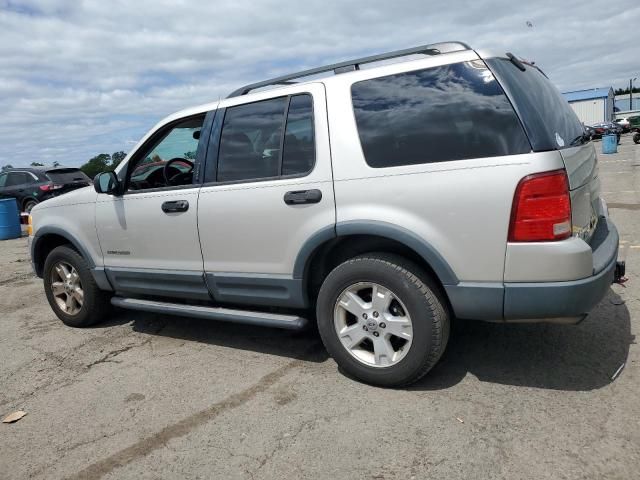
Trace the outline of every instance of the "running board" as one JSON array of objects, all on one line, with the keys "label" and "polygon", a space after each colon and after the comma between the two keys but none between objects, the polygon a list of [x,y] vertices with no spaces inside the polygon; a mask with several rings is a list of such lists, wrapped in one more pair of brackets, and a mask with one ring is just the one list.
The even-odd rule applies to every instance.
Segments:
[{"label": "running board", "polygon": [[262,326],[279,328],[284,329],[299,330],[305,327],[308,319],[293,315],[279,314],[263,312],[239,310],[225,308],[189,305],[147,300],[117,297],[112,297],[111,302],[113,306],[129,309],[163,314],[183,316]]}]

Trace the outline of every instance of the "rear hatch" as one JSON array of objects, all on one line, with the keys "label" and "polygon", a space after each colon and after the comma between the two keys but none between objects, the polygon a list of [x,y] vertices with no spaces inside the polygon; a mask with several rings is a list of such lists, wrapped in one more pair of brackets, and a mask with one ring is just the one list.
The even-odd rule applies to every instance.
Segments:
[{"label": "rear hatch", "polygon": [[81,170],[77,168],[57,168],[52,170],[48,170],[45,175],[54,184],[62,187],[56,190],[57,192],[62,193],[87,186],[91,184],[91,179]]},{"label": "rear hatch", "polygon": [[588,140],[583,127],[573,110],[554,85],[537,67],[504,57],[485,58],[485,61],[505,90],[521,120],[529,138],[534,151],[558,151],[562,158],[567,172],[571,193],[573,235],[590,242],[597,225],[598,218],[602,214],[600,204],[600,186],[596,153],[594,147]]}]

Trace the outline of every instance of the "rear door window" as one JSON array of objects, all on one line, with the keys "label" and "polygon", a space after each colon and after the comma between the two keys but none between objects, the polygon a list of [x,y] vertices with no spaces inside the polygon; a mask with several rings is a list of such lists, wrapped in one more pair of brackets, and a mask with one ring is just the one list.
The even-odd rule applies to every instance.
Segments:
[{"label": "rear door window", "polygon": [[31,175],[25,172],[10,172],[7,179],[6,186],[12,186],[23,185],[28,184],[36,182]]},{"label": "rear door window", "polygon": [[584,143],[582,125],[572,108],[549,79],[534,66],[525,65],[525,71],[520,70],[512,62],[505,58],[492,58],[485,61],[510,96],[519,115],[523,122],[534,151],[542,151],[562,149]]},{"label": "rear door window", "polygon": [[60,184],[65,184],[83,182],[90,183],[90,179],[82,170],[78,169],[55,169],[57,170],[48,171],[46,175],[53,183]]},{"label": "rear door window", "polygon": [[521,124],[504,92],[484,63],[476,60],[367,80],[356,83],[352,86],[352,101],[359,134],[365,158],[369,166],[376,168],[528,153],[531,148]]},{"label": "rear door window", "polygon": [[[287,176],[301,176],[310,172],[315,164],[315,141],[313,121],[313,100],[310,94],[300,94],[287,97],[281,97],[227,108],[223,123],[218,156],[217,182],[254,181],[268,179],[276,179]],[[213,172],[208,172],[205,178],[206,182],[213,181]]]}]

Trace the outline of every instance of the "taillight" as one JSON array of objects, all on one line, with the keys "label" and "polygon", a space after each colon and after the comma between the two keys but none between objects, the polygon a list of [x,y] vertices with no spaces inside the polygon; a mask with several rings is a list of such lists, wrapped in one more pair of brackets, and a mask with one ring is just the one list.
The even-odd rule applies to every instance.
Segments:
[{"label": "taillight", "polygon": [[47,192],[60,189],[64,187],[62,186],[64,185],[50,184],[39,185],[39,189],[44,192]]},{"label": "taillight", "polygon": [[530,175],[522,179],[517,186],[513,201],[508,240],[512,242],[532,242],[562,240],[571,236],[572,227],[571,222],[571,205],[568,180],[564,169]]}]

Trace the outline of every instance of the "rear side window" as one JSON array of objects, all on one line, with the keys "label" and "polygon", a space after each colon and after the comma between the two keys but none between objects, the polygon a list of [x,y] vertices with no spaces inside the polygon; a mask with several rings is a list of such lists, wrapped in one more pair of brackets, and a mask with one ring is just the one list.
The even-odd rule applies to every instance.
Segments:
[{"label": "rear side window", "polygon": [[8,178],[6,182],[6,186],[13,186],[29,184],[35,183],[35,179],[28,173],[24,172],[11,172],[8,174]]},{"label": "rear side window", "polygon": [[225,114],[220,141],[217,178],[217,182],[255,180],[308,173],[315,163],[315,145],[314,138],[312,96],[305,94],[288,97],[282,97],[228,108]]},{"label": "rear side window", "polygon": [[313,110],[312,97],[309,95],[298,95],[292,97],[290,101],[284,140],[284,146],[282,166],[282,176],[300,174],[308,172],[312,169],[315,161],[315,150],[313,120]]},{"label": "rear side window", "polygon": [[507,97],[487,67],[480,61],[471,61],[362,81],[352,85],[352,101],[359,134],[367,165],[376,168],[527,153],[531,151],[531,146]]},{"label": "rear side window", "polygon": [[510,96],[523,122],[534,151],[542,151],[560,149],[574,146],[583,142],[583,130],[582,125],[573,110],[554,85],[535,67],[525,65],[525,71],[521,71],[509,59],[499,58],[493,58],[485,61]]},{"label": "rear side window", "polygon": [[47,178],[54,183],[59,184],[65,184],[83,182],[90,183],[90,178],[83,172],[79,169],[55,169],[57,170],[47,171],[46,174]]}]

